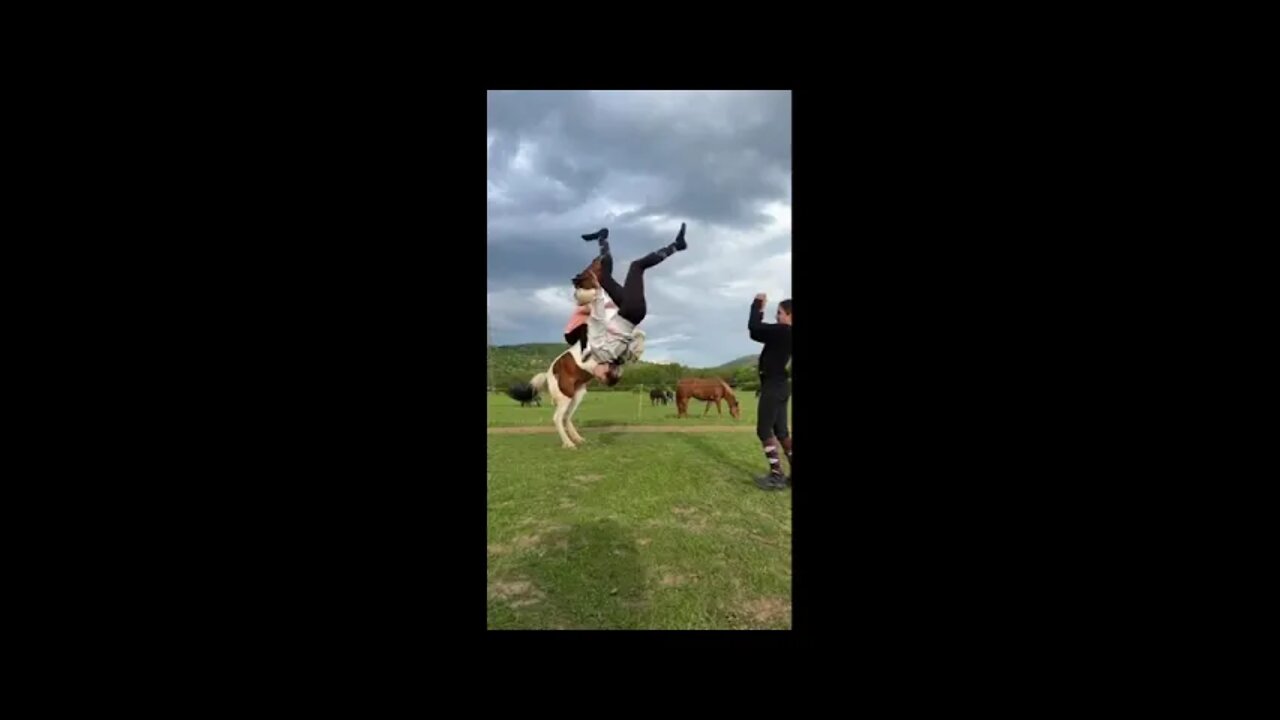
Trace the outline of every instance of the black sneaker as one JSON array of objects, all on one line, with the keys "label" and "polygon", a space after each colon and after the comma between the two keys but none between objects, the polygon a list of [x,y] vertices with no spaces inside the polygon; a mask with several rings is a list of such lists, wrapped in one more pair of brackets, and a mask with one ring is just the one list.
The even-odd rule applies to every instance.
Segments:
[{"label": "black sneaker", "polygon": [[782,489],[786,487],[785,483],[780,476],[770,474],[754,478],[755,482],[761,489],[770,491]]},{"label": "black sneaker", "polygon": [[604,240],[608,238],[609,232],[607,228],[602,228],[594,233],[582,235],[583,241],[593,241]]},{"label": "black sneaker", "polygon": [[679,251],[687,250],[687,243],[685,239],[685,234],[686,224],[682,223],[680,230],[674,242],[675,248]]}]

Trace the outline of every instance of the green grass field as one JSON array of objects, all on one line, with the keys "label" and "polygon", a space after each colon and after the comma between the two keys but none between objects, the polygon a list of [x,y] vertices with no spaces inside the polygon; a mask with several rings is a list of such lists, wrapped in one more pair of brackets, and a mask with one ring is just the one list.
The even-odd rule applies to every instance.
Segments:
[{"label": "green grass field", "polygon": [[[676,421],[674,405],[652,408],[646,396],[637,419],[634,394],[589,393],[578,415],[587,446],[565,451],[554,434],[491,434],[488,438],[488,621],[490,629],[787,629],[791,623],[791,491],[763,492],[751,480],[767,469],[754,432],[755,394],[743,399],[743,433],[699,433],[696,426],[731,424],[733,420]],[[551,408],[523,408],[504,396],[490,396],[490,426],[550,425]],[[649,434],[592,431],[592,426],[634,424],[671,425],[673,431]],[[694,430],[681,433],[680,423]]]},{"label": "green grass field", "polygon": [[[661,405],[653,406],[647,392],[641,396],[630,392],[593,392],[589,391],[574,417],[574,423],[580,430],[609,425],[739,425],[745,428],[754,428],[757,414],[757,398],[752,390],[739,394],[741,419],[733,420],[726,401],[721,404],[722,416],[718,416],[714,404],[703,418],[706,402],[692,400],[689,405],[689,418],[679,419],[674,401],[665,406]],[[528,426],[551,426],[555,403],[544,392],[540,398],[543,405],[524,407],[505,395],[488,394],[488,427]]]}]

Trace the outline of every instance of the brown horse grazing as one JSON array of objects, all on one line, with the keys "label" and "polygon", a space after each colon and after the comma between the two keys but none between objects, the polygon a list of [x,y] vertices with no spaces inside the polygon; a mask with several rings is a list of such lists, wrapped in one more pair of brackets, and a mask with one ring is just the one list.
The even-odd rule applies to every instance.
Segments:
[{"label": "brown horse grazing", "polygon": [[733,419],[740,419],[740,411],[738,402],[732,390],[723,379],[715,378],[682,378],[677,385],[676,400],[678,411],[678,417],[688,417],[687,412],[688,400],[692,398],[707,401],[704,416],[709,412],[710,404],[714,400],[719,414],[722,415],[720,401],[724,399],[728,402]]}]

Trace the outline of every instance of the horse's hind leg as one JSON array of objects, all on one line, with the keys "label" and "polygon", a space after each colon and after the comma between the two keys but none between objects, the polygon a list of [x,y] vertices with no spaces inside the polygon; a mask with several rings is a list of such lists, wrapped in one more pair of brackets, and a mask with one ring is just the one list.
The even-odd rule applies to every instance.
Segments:
[{"label": "horse's hind leg", "polygon": [[571,403],[572,399],[564,394],[559,387],[559,382],[555,372],[554,362],[549,372],[549,377],[547,385],[548,391],[557,405],[553,415],[553,423],[562,441],[562,447],[569,449],[576,449],[576,445],[571,441],[565,430],[565,417]]},{"label": "horse's hind leg", "polygon": [[569,405],[565,418],[565,425],[569,436],[575,444],[582,445],[587,441],[577,432],[576,428],[572,423],[572,418],[581,402],[587,392],[587,387],[584,385],[578,389]]},{"label": "horse's hind leg", "polygon": [[576,449],[576,445],[572,442],[570,438],[566,433],[567,412],[572,402],[570,398],[561,395],[556,398],[556,409],[553,416],[553,422],[562,441],[562,447],[569,449]]}]

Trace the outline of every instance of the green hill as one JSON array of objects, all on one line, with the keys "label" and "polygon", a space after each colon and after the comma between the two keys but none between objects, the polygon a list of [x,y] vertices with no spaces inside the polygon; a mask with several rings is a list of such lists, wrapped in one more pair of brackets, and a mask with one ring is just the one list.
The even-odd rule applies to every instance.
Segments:
[{"label": "green hill", "polygon": [[757,367],[759,353],[745,355],[710,369],[715,370],[736,370],[744,367],[753,368]]},{"label": "green hill", "polygon": [[[638,386],[672,388],[680,378],[688,376],[719,376],[736,383],[753,378],[756,355],[743,357],[715,368],[690,368],[676,363],[666,364],[656,364],[644,362],[627,366],[622,379],[614,390],[629,390]],[[550,364],[565,348],[564,343],[535,343],[529,344],[489,347],[489,356],[494,384],[500,392],[515,383],[527,383],[536,374],[545,371]],[[593,392],[606,389],[593,384]]]},{"label": "green hill", "polygon": [[[551,363],[566,347],[564,343],[533,343],[527,344],[489,347],[489,354],[494,382],[498,389],[504,389],[515,383],[527,383],[537,373],[545,372]],[[641,372],[645,367],[658,367],[644,361],[629,367],[624,374]]]},{"label": "green hill", "polygon": [[528,382],[533,375],[545,371],[554,358],[565,349],[565,343],[537,343],[529,344],[491,347],[489,351],[494,381],[500,388],[504,388],[512,382]]},{"label": "green hill", "polygon": [[[759,354],[753,354],[740,357],[722,365],[709,369],[705,372],[723,377],[736,387],[749,390],[754,390],[759,386],[758,367]],[[786,368],[789,377],[791,370],[791,366],[789,362]]]}]

